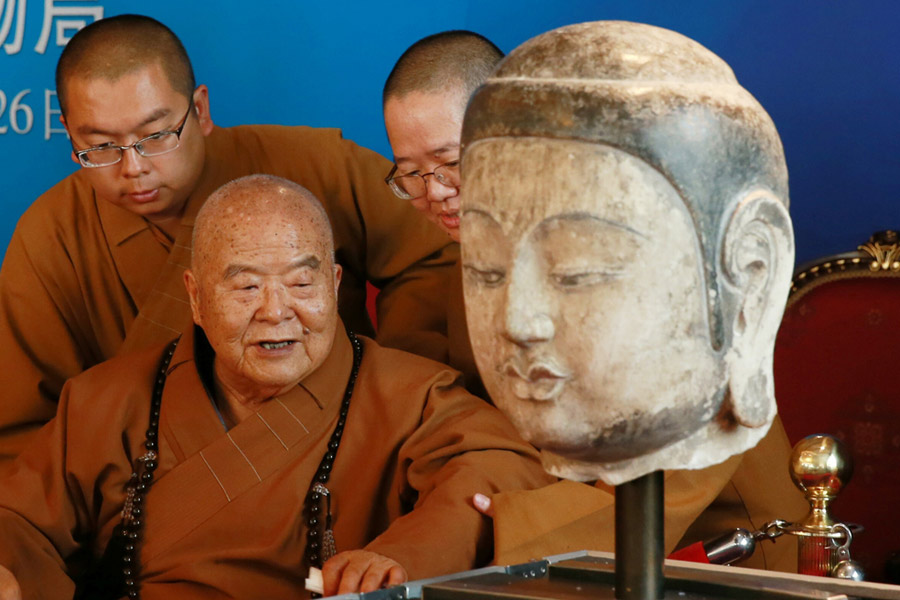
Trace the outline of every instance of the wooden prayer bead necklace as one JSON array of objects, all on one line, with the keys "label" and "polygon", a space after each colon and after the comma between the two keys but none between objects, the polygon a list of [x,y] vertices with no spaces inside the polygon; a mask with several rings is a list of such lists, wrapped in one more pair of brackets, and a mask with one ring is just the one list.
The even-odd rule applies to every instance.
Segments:
[{"label": "wooden prayer bead necklace", "polygon": [[122,512],[122,518],[119,535],[126,537],[122,553],[122,571],[126,593],[129,598],[138,598],[137,574],[139,563],[136,552],[144,517],[144,498],[153,480],[153,473],[158,465],[158,432],[161,402],[169,365],[178,341],[176,339],[166,348],[155,383],[151,404],[149,422],[144,445],[146,453],[137,459],[137,463],[129,481],[126,499]]},{"label": "wooden prayer bead necklace", "polygon": [[[323,563],[337,552],[333,536],[330,492],[325,485],[329,480],[349,411],[349,407],[362,357],[362,343],[353,333],[348,332],[353,348],[353,365],[341,405],[338,420],[327,447],[314,476],[304,504],[304,516],[307,520],[307,543],[305,553],[308,565],[321,568]],[[324,531],[320,537],[319,527],[321,516],[321,502],[324,497],[326,503]],[[317,594],[312,593],[312,598],[321,597]]]},{"label": "wooden prayer bead necklace", "polygon": [[[153,473],[158,466],[158,432],[161,402],[168,368],[178,340],[175,340],[166,348],[155,383],[151,403],[149,423],[144,444],[146,453],[137,459],[137,464],[127,487],[127,496],[122,512],[122,521],[115,534],[125,537],[122,555],[122,571],[126,593],[129,598],[139,598],[137,579],[139,561],[136,553],[144,516],[144,498],[153,480]],[[347,332],[353,348],[353,366],[344,394],[336,427],[314,476],[304,504],[304,516],[307,520],[307,543],[305,555],[310,566],[321,568],[323,562],[332,556],[336,550],[331,526],[330,493],[325,485],[329,479],[339,446],[349,410],[349,406],[362,358],[362,344],[355,334]],[[325,527],[321,542],[318,528],[321,509],[320,504],[323,497],[327,500]]]}]

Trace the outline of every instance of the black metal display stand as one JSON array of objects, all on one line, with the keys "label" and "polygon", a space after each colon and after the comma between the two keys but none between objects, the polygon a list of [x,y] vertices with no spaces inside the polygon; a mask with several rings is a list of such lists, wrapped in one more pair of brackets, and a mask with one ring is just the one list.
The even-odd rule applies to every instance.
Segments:
[{"label": "black metal display stand", "polygon": [[616,487],[615,545],[616,559],[608,553],[586,551],[554,556],[518,565],[490,567],[406,584],[365,594],[348,594],[339,598],[359,600],[490,600],[583,600],[790,600],[809,599],[823,600],[852,597],[862,600],[895,600],[900,597],[900,586],[858,582],[829,578],[766,572],[761,570],[664,560],[664,472],[658,471]]},{"label": "black metal display stand", "polygon": [[615,554],[617,558],[615,573],[615,597],[620,600],[659,600],[663,598],[665,581],[663,574],[664,548],[664,475],[662,471],[656,471],[631,481],[618,485],[615,490]]}]

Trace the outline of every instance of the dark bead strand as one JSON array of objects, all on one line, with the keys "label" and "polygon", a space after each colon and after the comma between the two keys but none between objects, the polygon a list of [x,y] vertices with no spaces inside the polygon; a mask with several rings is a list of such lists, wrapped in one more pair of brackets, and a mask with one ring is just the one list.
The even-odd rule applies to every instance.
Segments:
[{"label": "dark bead strand", "polygon": [[322,568],[322,558],[320,554],[320,532],[318,526],[320,522],[324,522],[328,515],[321,515],[319,504],[324,495],[315,490],[316,483],[324,484],[328,482],[340,443],[349,410],[350,401],[355,385],[362,356],[362,344],[355,334],[349,332],[349,337],[353,347],[354,358],[351,373],[344,394],[337,423],[329,441],[326,452],[323,456],[314,476],[305,501],[304,512],[307,528],[307,541],[305,556],[309,565],[318,568]]},{"label": "dark bead strand", "polygon": [[[141,518],[144,497],[153,481],[153,473],[158,466],[158,456],[145,458],[135,469],[136,484],[134,488],[130,518],[123,518],[122,533],[129,541],[125,545],[122,558],[122,571],[125,578],[125,591],[128,598],[139,598],[137,549],[143,522]],[[352,369],[341,406],[338,422],[328,444],[328,449],[322,459],[313,480],[323,484],[328,481],[341,439],[362,356],[362,344],[353,333],[349,333],[354,355]],[[168,369],[177,341],[167,347],[154,388],[149,421],[144,447],[150,453],[158,452],[158,429],[162,396]],[[306,556],[310,565],[320,567],[318,519],[319,508],[318,503],[323,496],[311,488],[306,498],[304,514],[308,516],[308,526]]]},{"label": "dark bead strand", "polygon": [[144,445],[148,453],[138,459],[133,475],[137,482],[134,486],[130,514],[122,520],[122,534],[127,538],[122,557],[122,571],[124,576],[125,592],[128,598],[139,598],[139,587],[137,583],[138,567],[137,551],[141,532],[144,497],[154,478],[153,472],[158,468],[158,457],[156,453],[158,449],[158,435],[159,417],[161,413],[161,402],[168,368],[178,340],[168,346],[161,362],[158,377],[155,383],[151,404],[149,422]]}]

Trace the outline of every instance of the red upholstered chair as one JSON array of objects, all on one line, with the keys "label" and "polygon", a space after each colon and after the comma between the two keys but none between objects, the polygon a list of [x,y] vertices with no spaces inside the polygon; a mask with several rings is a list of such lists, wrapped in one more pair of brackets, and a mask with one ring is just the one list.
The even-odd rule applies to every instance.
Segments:
[{"label": "red upholstered chair", "polygon": [[377,322],[376,299],[380,290],[374,286],[369,282],[366,283],[367,296],[366,305],[369,316],[373,325],[377,329]]},{"label": "red upholstered chair", "polygon": [[865,529],[854,538],[851,548],[852,557],[864,566],[868,581],[887,581],[897,575],[886,576],[885,565],[891,553],[900,550],[900,241],[896,232],[878,232],[855,252],[825,258],[797,270],[776,344],[774,363],[775,388],[779,411],[792,444],[808,434],[829,433],[844,441],[854,460],[854,475],[834,504],[834,515],[838,520],[859,524]]}]

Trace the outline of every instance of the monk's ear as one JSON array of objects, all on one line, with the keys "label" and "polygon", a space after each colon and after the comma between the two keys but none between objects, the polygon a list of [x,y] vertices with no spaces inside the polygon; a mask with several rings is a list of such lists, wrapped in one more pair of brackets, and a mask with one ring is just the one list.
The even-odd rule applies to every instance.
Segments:
[{"label": "monk's ear", "polygon": [[790,216],[784,202],[766,190],[755,190],[744,196],[737,206],[723,236],[721,257],[726,289],[723,299],[723,326],[730,343],[726,359],[729,381],[729,397],[733,416],[739,423],[748,427],[762,427],[774,417],[775,409],[772,369],[775,338],[780,325],[789,289],[794,262],[794,240]]},{"label": "monk's ear", "polygon": [[192,96],[192,99],[200,128],[201,133],[205,136],[209,136],[213,129],[213,122],[211,116],[208,87],[202,83],[195,90]]},{"label": "monk's ear", "polygon": [[338,292],[342,277],[342,269],[341,265],[335,262],[333,266],[334,272],[334,288],[335,296],[338,297]]},{"label": "monk's ear", "polygon": [[184,273],[184,283],[188,294],[193,320],[195,324],[202,327],[199,308],[200,299],[199,296],[199,287],[193,272],[188,268]]},{"label": "monk's ear", "polygon": [[[64,115],[61,114],[59,118],[61,123],[66,131],[66,132],[71,140],[71,133],[69,132],[67,123]],[[72,150],[70,156],[73,161],[80,166],[82,166],[76,155],[74,146],[72,146]]]}]

